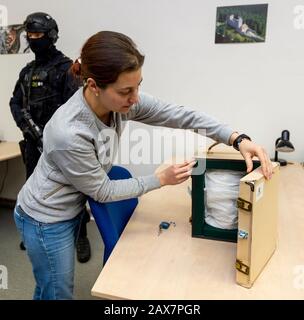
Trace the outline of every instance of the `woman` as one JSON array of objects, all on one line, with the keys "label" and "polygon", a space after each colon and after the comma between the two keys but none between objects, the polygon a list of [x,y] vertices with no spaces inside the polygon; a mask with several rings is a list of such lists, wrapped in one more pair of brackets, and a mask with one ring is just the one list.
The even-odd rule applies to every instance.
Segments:
[{"label": "woman", "polygon": [[74,243],[82,211],[88,195],[100,203],[137,197],[147,192],[165,185],[180,184],[189,178],[194,162],[188,162],[178,165],[172,165],[154,174],[125,180],[110,181],[107,175],[112,165],[107,158],[107,141],[102,139],[104,131],[113,130],[120,136],[123,122],[129,120],[139,121],[148,124],[177,128],[206,129],[207,136],[238,148],[246,160],[248,171],[252,169],[252,157],[256,155],[261,161],[264,175],[270,179],[272,169],[270,161],[264,150],[250,141],[250,137],[240,135],[227,126],[204,114],[181,106],[165,103],[149,95],[139,92],[139,86],[142,80],[141,69],[144,59],[131,39],[120,33],[105,31],[91,36],[82,48],[81,59],[75,62],[72,68],[74,74],[82,78],[85,86],[78,90],[54,115],[45,127],[44,134],[44,150],[35,171],[19,193],[15,213],[16,224],[21,233],[31,261],[36,282],[34,299],[71,299],[73,294],[74,256]]}]

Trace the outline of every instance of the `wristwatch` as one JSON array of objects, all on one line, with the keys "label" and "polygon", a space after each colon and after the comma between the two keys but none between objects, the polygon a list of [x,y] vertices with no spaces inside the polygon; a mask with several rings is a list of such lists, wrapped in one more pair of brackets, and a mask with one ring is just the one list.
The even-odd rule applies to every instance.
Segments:
[{"label": "wristwatch", "polygon": [[251,138],[245,134],[243,134],[239,135],[234,141],[233,144],[233,148],[237,150],[238,152],[239,150],[239,144],[245,139],[250,140],[251,142]]}]

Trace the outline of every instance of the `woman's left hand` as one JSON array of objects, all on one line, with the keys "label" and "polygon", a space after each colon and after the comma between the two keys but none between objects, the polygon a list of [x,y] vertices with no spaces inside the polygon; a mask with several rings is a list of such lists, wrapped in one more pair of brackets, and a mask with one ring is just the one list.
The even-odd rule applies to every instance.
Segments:
[{"label": "woman's left hand", "polygon": [[239,144],[239,148],[240,152],[244,158],[247,166],[247,173],[249,173],[253,168],[253,163],[252,159],[254,156],[258,157],[261,163],[262,170],[263,174],[268,180],[272,178],[273,167],[270,159],[267,153],[264,148],[256,144],[249,140],[245,139]]}]

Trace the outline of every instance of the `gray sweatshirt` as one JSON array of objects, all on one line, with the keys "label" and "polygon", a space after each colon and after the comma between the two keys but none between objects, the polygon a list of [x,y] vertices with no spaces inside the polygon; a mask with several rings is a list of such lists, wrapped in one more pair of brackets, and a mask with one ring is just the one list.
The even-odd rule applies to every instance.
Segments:
[{"label": "gray sweatshirt", "polygon": [[82,211],[88,196],[99,202],[108,202],[137,197],[147,192],[160,187],[160,182],[154,174],[130,179],[111,181],[107,175],[112,166],[106,155],[108,151],[106,147],[107,141],[103,141],[103,131],[115,130],[118,140],[121,135],[124,122],[128,120],[139,121],[146,124],[173,128],[194,129],[206,129],[207,136],[215,140],[229,144],[229,139],[233,131],[229,126],[220,123],[213,118],[203,113],[181,106],[164,102],[144,93],[139,93],[139,102],[134,105],[127,114],[112,113],[110,128],[97,118],[86,102],[83,95],[83,88],[80,88],[66,103],[57,110],[44,129],[43,152],[33,174],[27,181],[19,193],[17,202],[27,214],[38,221],[46,223],[53,223],[71,219]]}]

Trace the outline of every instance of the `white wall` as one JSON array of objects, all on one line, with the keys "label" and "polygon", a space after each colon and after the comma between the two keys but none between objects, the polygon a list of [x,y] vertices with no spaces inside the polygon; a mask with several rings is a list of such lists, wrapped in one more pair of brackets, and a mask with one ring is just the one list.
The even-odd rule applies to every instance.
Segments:
[{"label": "white wall", "polygon": [[[304,82],[304,29],[298,31],[294,27],[294,6],[304,4],[304,0],[235,1],[231,0],[218,1],[212,0],[89,0],[85,2],[78,0],[51,1],[31,0],[24,2],[13,0],[0,0],[0,4],[7,6],[9,15],[8,24],[21,23],[27,14],[36,11],[46,11],[57,20],[60,30],[60,37],[57,47],[74,59],[78,56],[82,45],[88,36],[102,29],[120,31],[132,37],[146,56],[143,73],[144,79],[142,89],[166,100],[195,107],[219,118],[241,132],[246,132],[257,142],[265,146],[270,154],[274,154],[274,142],[284,128],[291,131],[291,139],[297,150],[293,153],[279,155],[288,159],[302,161],[304,157],[303,126],[304,112],[302,95]],[[216,6],[223,5],[259,4],[269,3],[266,43],[214,45]],[[20,69],[32,56],[32,54],[0,56],[0,139],[18,140],[20,135],[10,114],[8,102]]]}]

